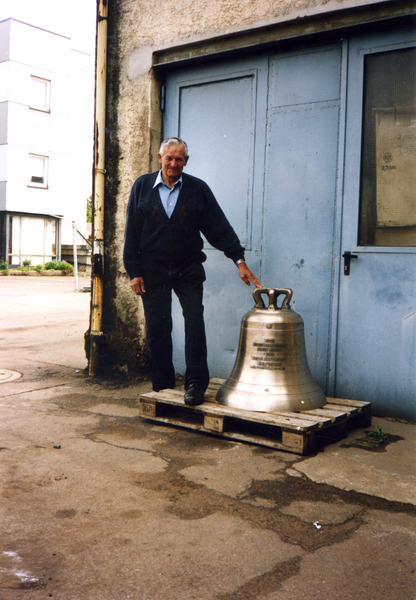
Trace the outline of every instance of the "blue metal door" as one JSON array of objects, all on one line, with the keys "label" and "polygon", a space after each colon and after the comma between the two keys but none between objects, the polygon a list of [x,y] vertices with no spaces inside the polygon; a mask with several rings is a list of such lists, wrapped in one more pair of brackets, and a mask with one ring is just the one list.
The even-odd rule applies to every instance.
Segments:
[{"label": "blue metal door", "polygon": [[[190,69],[170,75],[166,81],[166,109],[164,121],[164,138],[177,134],[188,143],[190,157],[186,171],[208,183],[246,250],[246,260],[250,268],[256,275],[260,275],[263,173],[264,165],[264,137],[267,107],[267,59],[224,62],[219,66],[206,66],[202,69]],[[205,243],[204,251],[208,256],[205,266],[207,278],[204,290],[204,300],[209,364],[211,376],[228,377],[235,362],[241,318],[253,305],[251,290],[239,280],[237,267],[221,253]],[[178,372],[184,372],[183,341],[183,321],[180,317],[180,306],[174,302],[174,363]]]},{"label": "blue metal door", "polygon": [[[416,151],[415,57],[415,33],[413,27],[406,31],[357,38],[350,41],[348,79],[349,90],[347,108],[344,199],[341,252],[350,252],[357,257],[350,260],[349,274],[343,275],[344,258],[340,257],[341,271],[340,277],[335,392],[338,397],[359,399],[372,402],[374,414],[393,415],[416,420],[416,221],[415,198]],[[375,85],[381,85],[371,96],[367,119],[375,121],[369,144],[373,146],[373,184],[371,180],[371,168],[363,164],[366,120],[363,116],[363,107],[372,88],[364,92],[374,61],[378,63]],[[400,52],[413,52],[413,63],[409,63],[411,72],[397,80]],[[372,214],[375,223],[373,235],[366,237],[361,234]],[[373,209],[367,201],[372,184],[374,191]],[[403,86],[402,98],[394,88]],[[407,207],[404,203],[410,188],[411,192]],[[410,59],[412,55],[406,54],[403,58]]]},{"label": "blue metal door", "polygon": [[338,45],[272,56],[270,60],[269,109],[267,140],[263,268],[264,283],[271,287],[288,287],[294,289],[293,307],[303,318],[305,325],[305,338],[308,361],[313,375],[324,390],[329,390],[331,323],[335,271],[333,261],[339,217],[340,191],[338,184],[342,107],[341,93],[344,89],[343,48]]},{"label": "blue metal door", "polygon": [[[416,318],[415,245],[410,240],[416,229],[416,210],[404,210],[414,202],[414,193],[400,209],[394,208],[391,222],[384,216],[393,186],[380,179],[373,185],[385,191],[376,198],[378,243],[364,243],[358,236],[370,213],[359,197],[368,194],[368,183],[361,165],[360,141],[363,129],[363,89],[365,56],[414,46],[414,29],[407,31],[355,38],[331,45],[189,69],[170,74],[166,81],[166,109],[163,135],[181,135],[191,147],[187,171],[205,180],[210,185],[246,249],[247,262],[266,287],[291,287],[294,291],[293,307],[304,319],[307,357],[313,375],[328,395],[372,401],[374,413],[416,418]],[[236,267],[219,252],[207,246],[205,300],[210,376],[229,377],[235,360],[242,315],[253,306],[251,292],[239,280]],[[385,135],[398,113],[406,115],[406,140],[414,131],[416,120],[414,96],[394,106],[379,104],[376,94],[368,110],[377,124],[373,145]],[[176,368],[183,372],[183,335],[179,309],[176,305],[174,337]],[[381,168],[390,173],[394,153],[385,151]],[[358,256],[351,260],[350,275],[344,275],[344,252]],[[392,246],[396,228],[391,225],[400,225],[401,244]],[[399,188],[414,190],[414,184],[396,179]],[[409,153],[416,148],[416,138],[405,149]],[[391,240],[383,247],[384,235]],[[394,121],[395,128],[405,127]],[[405,172],[416,173],[416,167]]]}]

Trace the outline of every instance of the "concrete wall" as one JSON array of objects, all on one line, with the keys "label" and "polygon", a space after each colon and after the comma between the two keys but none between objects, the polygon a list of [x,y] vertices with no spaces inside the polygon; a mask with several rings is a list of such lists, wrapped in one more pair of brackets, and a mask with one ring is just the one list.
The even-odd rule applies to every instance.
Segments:
[{"label": "concrete wall", "polygon": [[107,131],[105,229],[105,281],[103,323],[105,338],[104,363],[114,369],[131,373],[146,373],[142,307],[130,290],[122,262],[123,236],[126,209],[131,186],[137,176],[158,168],[156,154],[161,139],[162,119],[159,104],[159,85],[163,77],[152,65],[170,65],[209,54],[215,55],[234,49],[252,48],[299,36],[322,32],[376,18],[392,8],[406,7],[410,2],[377,2],[373,0],[260,0],[195,0],[190,3],[183,0],[173,3],[155,3],[148,0],[109,0],[108,61],[107,84]]}]

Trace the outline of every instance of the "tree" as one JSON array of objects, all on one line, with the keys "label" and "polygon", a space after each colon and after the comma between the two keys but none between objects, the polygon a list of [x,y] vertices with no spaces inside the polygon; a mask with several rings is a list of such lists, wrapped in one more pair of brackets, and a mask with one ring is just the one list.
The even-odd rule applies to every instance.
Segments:
[{"label": "tree", "polygon": [[92,223],[93,202],[93,197],[91,194],[87,199],[87,205],[86,222],[88,223]]}]

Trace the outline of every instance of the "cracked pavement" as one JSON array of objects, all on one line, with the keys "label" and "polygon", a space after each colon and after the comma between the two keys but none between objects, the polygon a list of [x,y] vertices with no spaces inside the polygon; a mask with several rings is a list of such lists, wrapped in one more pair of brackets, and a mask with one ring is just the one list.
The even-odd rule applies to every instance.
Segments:
[{"label": "cracked pavement", "polygon": [[21,378],[0,384],[0,523],[0,600],[122,600],[126,598],[137,600],[343,600],[381,599],[412,600],[416,595],[416,520],[415,425],[391,419],[373,418],[395,440],[379,453],[351,446],[349,442],[363,435],[363,430],[353,430],[346,440],[321,447],[314,456],[304,457],[159,424],[139,418],[138,401],[139,392],[150,390],[149,382],[127,382],[88,378],[82,336],[88,327],[89,295],[74,294],[71,279],[35,280],[0,278],[1,368],[22,373]]}]

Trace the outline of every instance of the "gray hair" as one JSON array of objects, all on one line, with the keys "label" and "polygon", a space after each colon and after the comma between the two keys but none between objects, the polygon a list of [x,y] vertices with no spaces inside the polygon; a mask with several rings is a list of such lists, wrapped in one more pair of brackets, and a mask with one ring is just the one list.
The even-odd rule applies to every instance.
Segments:
[{"label": "gray hair", "polygon": [[178,146],[183,145],[185,150],[185,158],[189,157],[188,156],[188,147],[185,141],[178,137],[172,137],[165,139],[161,144],[159,152],[163,157],[164,152],[172,145],[174,145]]}]

